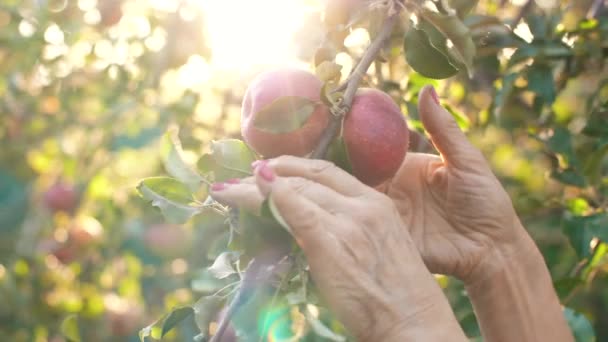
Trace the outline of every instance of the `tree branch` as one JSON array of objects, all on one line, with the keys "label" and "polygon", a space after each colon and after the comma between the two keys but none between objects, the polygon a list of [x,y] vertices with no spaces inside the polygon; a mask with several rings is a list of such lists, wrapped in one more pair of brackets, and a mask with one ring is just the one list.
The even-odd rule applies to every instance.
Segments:
[{"label": "tree branch", "polygon": [[338,105],[331,108],[332,115],[329,123],[322,135],[317,146],[311,156],[314,159],[322,159],[326,156],[328,148],[340,129],[341,124],[344,117],[349,111],[360,83],[365,74],[392,33],[394,27],[399,19],[399,13],[395,13],[387,18],[382,27],[379,33],[371,43],[365,52],[362,58],[346,81],[346,88],[342,100]]}]

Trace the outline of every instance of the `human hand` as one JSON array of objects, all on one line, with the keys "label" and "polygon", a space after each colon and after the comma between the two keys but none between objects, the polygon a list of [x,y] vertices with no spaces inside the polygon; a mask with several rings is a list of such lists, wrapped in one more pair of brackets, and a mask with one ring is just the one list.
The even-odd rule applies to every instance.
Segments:
[{"label": "human hand", "polygon": [[408,339],[425,340],[465,338],[440,288],[425,266],[392,201],[385,195],[361,183],[352,176],[328,162],[285,156],[256,164],[254,177],[213,186],[212,195],[217,201],[258,211],[264,197],[269,197],[306,255],[313,280],[331,309],[357,339],[363,341],[400,341]]},{"label": "human hand", "polygon": [[485,341],[574,341],[565,320],[547,268],[540,252],[519,221],[508,195],[492,172],[481,152],[471,145],[450,114],[439,105],[438,98],[433,88],[427,87],[421,93],[419,99],[419,111],[424,125],[441,157],[428,154],[409,153],[400,169],[393,179],[381,187],[394,201],[426,264],[432,272],[453,275],[463,280],[475,311]]},{"label": "human hand", "polygon": [[508,195],[493,173],[481,152],[470,143],[453,118],[439,103],[437,95],[432,87],[426,87],[421,92],[419,99],[419,112],[423,123],[441,157],[429,154],[409,153],[397,174],[381,189],[394,201],[426,264],[432,272],[453,275],[468,283],[490,276],[500,265],[501,258],[508,258],[510,253],[523,253],[518,249],[528,237],[520,223]]}]

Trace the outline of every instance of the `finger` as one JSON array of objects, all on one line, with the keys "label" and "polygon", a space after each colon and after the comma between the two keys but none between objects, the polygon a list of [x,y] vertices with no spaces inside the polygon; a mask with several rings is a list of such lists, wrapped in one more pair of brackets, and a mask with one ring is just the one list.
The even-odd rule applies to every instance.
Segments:
[{"label": "finger", "polygon": [[253,177],[250,177],[238,183],[234,181],[223,183],[216,183],[211,188],[211,197],[220,203],[234,207],[243,208],[254,213],[259,213],[262,203],[264,198],[260,192],[255,182]]},{"label": "finger", "polygon": [[314,160],[301,158],[290,156],[282,156],[268,161],[271,168],[275,171],[277,175],[285,177],[301,177],[323,185],[337,192],[346,196],[358,196],[369,189],[353,176],[328,161],[322,160]]},{"label": "finger", "polygon": [[269,196],[272,205],[277,210],[281,220],[288,226],[297,242],[307,255],[327,254],[330,241],[327,237],[332,234],[331,229],[335,229],[336,225],[327,224],[333,219],[326,206],[330,202],[335,203],[343,203],[347,198],[319,184],[305,180],[305,183],[299,183],[284,177],[277,177],[269,166],[263,165],[255,169],[256,180],[261,193]]},{"label": "finger", "polygon": [[485,166],[485,160],[480,151],[471,144],[450,113],[439,104],[439,100],[435,89],[431,86],[427,86],[421,92],[419,98],[419,111],[423,124],[430,135],[433,143],[440,153],[445,162],[449,166],[465,170],[477,168],[481,166]]},{"label": "finger", "polygon": [[305,178],[297,177],[281,177],[276,174],[268,161],[255,169],[254,174],[258,187],[262,195],[269,196],[272,192],[276,183],[280,183],[279,186],[290,190],[293,195],[298,195],[303,197],[314,203],[324,211],[330,214],[340,211],[341,212],[347,210],[349,199],[345,196],[328,187]]}]

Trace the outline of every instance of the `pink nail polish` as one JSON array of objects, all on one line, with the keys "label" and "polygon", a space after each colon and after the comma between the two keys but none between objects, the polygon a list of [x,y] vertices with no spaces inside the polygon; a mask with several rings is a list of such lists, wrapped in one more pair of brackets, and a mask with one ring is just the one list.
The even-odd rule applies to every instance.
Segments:
[{"label": "pink nail polish", "polygon": [[230,179],[226,181],[226,183],[231,184],[238,184],[240,183],[240,179],[236,178],[232,178],[234,179]]},{"label": "pink nail polish", "polygon": [[274,181],[276,176],[275,175],[274,171],[269,167],[267,163],[263,163],[260,167],[259,172],[260,176],[265,180],[268,182],[272,182]]},{"label": "pink nail polish", "polygon": [[257,167],[258,167],[264,162],[266,161],[262,160],[254,160],[256,161],[252,162],[251,166],[254,171]]},{"label": "pink nail polish", "polygon": [[214,191],[220,191],[225,189],[226,188],[226,184],[224,183],[214,183],[213,185],[212,183],[211,190]]},{"label": "pink nail polish", "polygon": [[434,87],[433,86],[429,86],[430,89],[429,89],[431,96],[436,104],[439,105],[440,103],[439,97]]}]

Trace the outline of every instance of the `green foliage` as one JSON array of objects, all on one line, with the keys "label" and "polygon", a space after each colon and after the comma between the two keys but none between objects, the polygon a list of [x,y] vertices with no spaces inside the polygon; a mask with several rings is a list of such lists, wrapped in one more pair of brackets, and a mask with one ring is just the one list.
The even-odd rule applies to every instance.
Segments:
[{"label": "green foliage", "polygon": [[[142,341],[207,340],[221,310],[231,303],[252,258],[271,247],[287,250],[281,269],[264,286],[254,289],[234,318],[234,328],[255,341],[271,332],[281,336],[296,335],[303,341],[345,341],[347,334],[320,302],[303,258],[272,203],[264,203],[261,214],[219,205],[207,193],[210,183],[251,176],[251,163],[258,158],[238,136],[242,76],[230,78],[215,70],[203,78],[213,56],[204,34],[205,16],[188,1],[153,2],[102,0],[91,1],[0,1],[0,235],[0,322],[0,341],[133,341],[139,329]],[[446,107],[489,160],[544,255],[577,341],[608,340],[607,256],[608,224],[608,77],[604,65],[608,32],[608,18],[603,4],[594,13],[591,1],[554,2],[554,8],[540,8],[534,2],[522,7],[509,2],[488,0],[450,0],[417,10],[416,16],[404,16],[364,83],[390,93],[408,115],[409,127],[422,131],[416,107],[418,93],[425,84],[435,84]],[[310,62],[315,55],[329,63],[325,75],[334,82],[346,68],[348,57],[356,61],[362,56],[353,42],[362,27],[374,39],[386,14],[361,10],[345,28],[329,28],[327,36],[316,37],[322,16],[315,11],[297,43],[300,57]],[[317,105],[295,97],[273,102],[255,125],[264,131],[285,132],[300,128]],[[50,213],[42,202],[46,188],[60,179],[80,186],[84,198],[74,213]],[[463,328],[471,338],[479,337],[479,328],[460,282],[444,276],[440,281]],[[100,241],[79,245],[72,231],[79,217],[93,219],[102,225]],[[337,139],[330,149],[331,159],[346,170],[350,167],[343,144]],[[150,236],[153,225],[172,222],[165,236]],[[344,94],[323,89],[324,102],[335,104]],[[171,257],[155,254],[154,244],[181,252]],[[188,232],[188,249],[175,240],[178,229]],[[251,51],[241,51],[245,61]],[[204,79],[195,85],[190,78]]]}]

